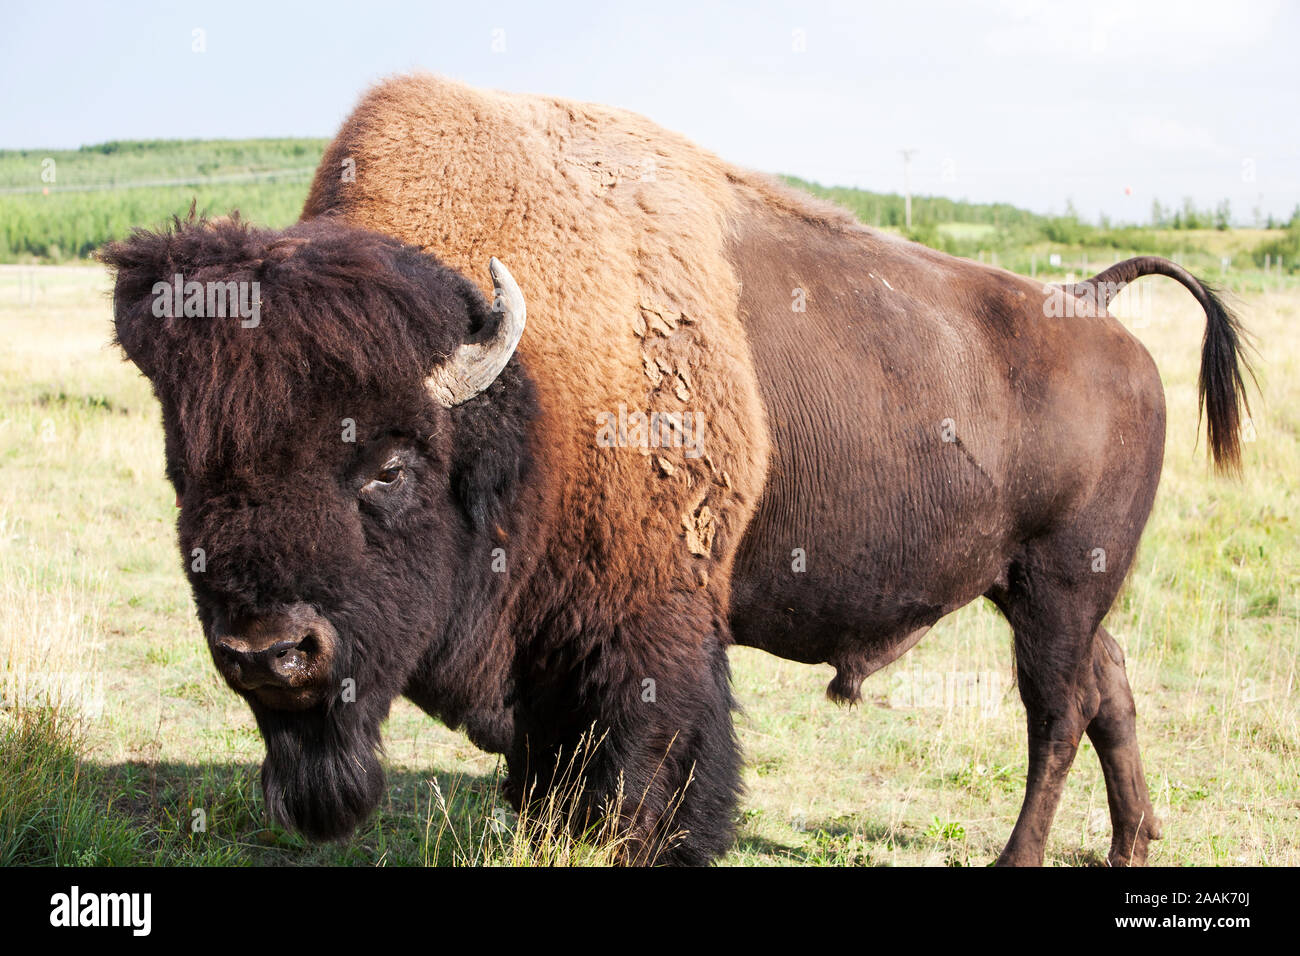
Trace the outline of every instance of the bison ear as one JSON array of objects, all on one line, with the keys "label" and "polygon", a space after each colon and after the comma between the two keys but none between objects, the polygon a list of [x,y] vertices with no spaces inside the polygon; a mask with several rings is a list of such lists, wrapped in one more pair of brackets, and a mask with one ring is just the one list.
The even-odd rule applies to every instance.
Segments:
[{"label": "bison ear", "polygon": [[473,341],[462,344],[430,373],[425,382],[430,395],[441,405],[450,408],[462,404],[488,388],[506,366],[514,352],[523,333],[526,321],[526,307],[521,291],[507,268],[494,256],[488,264],[494,287],[492,310],[497,320],[484,326]]},{"label": "bison ear", "polygon": [[168,234],[137,230],[128,239],[110,244],[99,251],[98,258],[115,273],[114,292],[115,341],[144,374],[152,380],[158,367],[156,356],[162,345],[162,325],[166,316],[179,314],[180,303],[172,303],[171,298],[176,295],[173,274],[178,271],[173,260],[173,237]]}]

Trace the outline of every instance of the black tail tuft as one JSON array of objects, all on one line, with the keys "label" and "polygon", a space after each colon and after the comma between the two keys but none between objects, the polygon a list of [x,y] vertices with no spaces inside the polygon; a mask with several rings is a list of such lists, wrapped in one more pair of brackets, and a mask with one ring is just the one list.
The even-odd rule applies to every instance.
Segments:
[{"label": "black tail tuft", "polygon": [[1207,321],[1202,346],[1202,358],[1198,384],[1199,399],[1198,418],[1202,415],[1206,418],[1209,450],[1219,471],[1237,474],[1241,473],[1241,431],[1244,411],[1247,417],[1250,413],[1243,371],[1255,380],[1254,372],[1246,355],[1247,337],[1236,316],[1221,302],[1219,291],[1201,282]]}]

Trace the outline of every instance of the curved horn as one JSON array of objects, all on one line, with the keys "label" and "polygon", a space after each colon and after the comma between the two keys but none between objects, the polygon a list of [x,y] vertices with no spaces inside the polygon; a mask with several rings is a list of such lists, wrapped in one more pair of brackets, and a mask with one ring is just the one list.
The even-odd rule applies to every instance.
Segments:
[{"label": "curved horn", "polygon": [[524,329],[526,318],[526,307],[521,291],[507,268],[493,256],[488,264],[494,287],[493,311],[500,316],[494,331],[484,341],[461,344],[449,358],[434,369],[426,379],[426,386],[437,403],[449,408],[459,405],[484,391],[498,376],[514,353]]}]

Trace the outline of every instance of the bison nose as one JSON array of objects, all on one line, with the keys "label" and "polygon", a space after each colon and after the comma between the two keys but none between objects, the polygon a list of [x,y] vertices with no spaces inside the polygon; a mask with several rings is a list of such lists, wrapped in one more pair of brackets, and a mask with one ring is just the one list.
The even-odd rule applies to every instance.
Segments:
[{"label": "bison nose", "polygon": [[327,683],[337,641],[334,629],[322,616],[306,605],[294,605],[282,611],[245,620],[230,633],[220,635],[213,642],[214,657],[219,668],[230,684],[238,691],[258,691],[268,702],[282,698],[287,705],[291,700],[301,703],[318,695],[308,691],[319,690]]},{"label": "bison nose", "polygon": [[309,674],[319,643],[314,634],[309,633],[300,637],[277,640],[267,646],[259,648],[247,642],[227,637],[217,641],[217,648],[224,661],[238,673],[237,683],[249,690],[269,683],[292,687]]}]

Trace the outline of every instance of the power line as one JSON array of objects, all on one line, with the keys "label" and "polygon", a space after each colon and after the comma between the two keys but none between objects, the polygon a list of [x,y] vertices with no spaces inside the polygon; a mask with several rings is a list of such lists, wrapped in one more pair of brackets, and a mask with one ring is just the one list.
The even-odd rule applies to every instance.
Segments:
[{"label": "power line", "polygon": [[911,231],[912,225],[911,200],[910,165],[912,157],[919,151],[914,148],[900,150],[904,163],[904,185],[905,207],[905,221],[907,230]]}]

